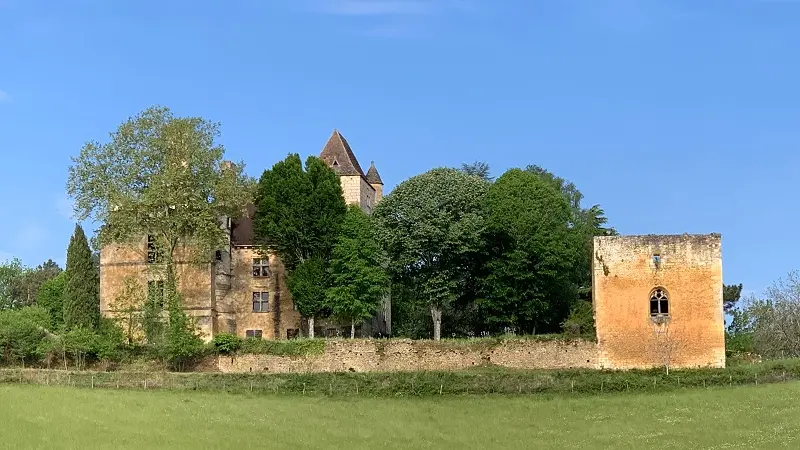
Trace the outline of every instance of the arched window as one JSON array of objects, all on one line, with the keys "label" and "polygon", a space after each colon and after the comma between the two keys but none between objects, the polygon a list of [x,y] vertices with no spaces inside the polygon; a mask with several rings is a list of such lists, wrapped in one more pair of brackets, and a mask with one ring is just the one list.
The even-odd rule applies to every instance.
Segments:
[{"label": "arched window", "polygon": [[658,316],[669,315],[669,300],[668,295],[666,290],[662,288],[656,288],[651,292],[650,297],[650,316]]}]

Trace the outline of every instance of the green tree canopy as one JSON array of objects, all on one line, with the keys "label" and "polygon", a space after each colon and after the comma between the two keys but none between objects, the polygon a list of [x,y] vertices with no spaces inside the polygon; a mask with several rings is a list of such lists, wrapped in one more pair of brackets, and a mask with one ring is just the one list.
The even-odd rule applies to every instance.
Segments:
[{"label": "green tree canopy", "polygon": [[496,328],[500,326],[519,329],[528,332],[539,330],[556,330],[568,313],[570,305],[575,297],[575,290],[570,277],[576,249],[568,244],[572,239],[569,224],[571,217],[570,206],[564,196],[547,181],[533,173],[517,169],[511,169],[498,178],[488,191],[487,202],[489,211],[488,226],[489,259],[483,284],[484,304],[488,322]]},{"label": "green tree canopy", "polygon": [[175,117],[167,107],[151,107],[122,123],[106,143],[89,142],[81,150],[79,156],[72,158],[66,191],[74,198],[77,220],[91,219],[102,224],[98,236],[99,244],[140,242],[145,236],[152,236],[166,265],[170,265],[179,246],[188,256],[203,262],[212,260],[214,251],[226,241],[227,233],[220,225],[223,217],[240,218],[252,198],[252,182],[243,172],[243,164],[230,164],[223,161],[224,149],[217,141],[219,125],[198,117]]},{"label": "green tree canopy", "polygon": [[327,260],[338,236],[338,229],[347,211],[339,178],[321,159],[311,156],[307,158],[304,171],[299,155],[291,154],[262,174],[257,188],[254,227],[255,242],[264,250],[276,253],[290,272],[307,259],[316,258]]},{"label": "green tree canopy", "polygon": [[591,274],[593,247],[593,240],[595,236],[617,235],[616,229],[607,226],[608,221],[604,211],[600,206],[596,204],[586,208],[582,205],[584,196],[574,183],[566,180],[541,167],[534,165],[528,165],[525,170],[538,176],[552,185],[557,191],[561,192],[569,205],[571,213],[569,224],[572,231],[568,245],[580,250],[575,253],[575,258],[571,272],[573,281],[577,286],[579,295],[585,300],[591,300]]},{"label": "green tree canopy", "polygon": [[326,290],[329,286],[329,275],[327,271],[325,262],[318,258],[310,258],[297,265],[287,280],[287,287],[292,296],[292,300],[300,314],[308,319],[309,337],[314,338],[314,326],[315,318],[327,315]]},{"label": "green tree canopy", "polygon": [[65,328],[70,329],[77,327],[89,329],[96,329],[99,323],[100,316],[99,297],[99,282],[92,259],[88,241],[81,225],[76,225],[74,233],[71,238],[67,253],[67,261],[65,273],[65,281],[63,295],[63,317]]},{"label": "green tree canopy", "polygon": [[343,219],[347,211],[339,178],[321,159],[313,156],[307,158],[304,171],[299,155],[291,154],[262,174],[257,188],[254,224],[254,236],[256,243],[263,253],[273,252],[279,256],[288,272],[287,286],[299,311],[309,322],[309,336],[314,337],[314,318],[326,315],[325,297],[327,265]]},{"label": "green tree canopy", "polygon": [[389,281],[382,250],[377,241],[370,218],[358,206],[350,205],[342,225],[338,240],[333,250],[330,264],[331,272],[331,286],[327,291],[328,303],[335,317],[351,322],[351,338],[355,337],[355,322],[367,319],[378,309],[387,290]]},{"label": "green tree canopy", "polygon": [[732,310],[740,300],[743,287],[741,283],[737,285],[723,285],[723,309],[726,313]]},{"label": "green tree canopy", "polygon": [[55,277],[44,282],[38,292],[36,300],[36,304],[47,311],[50,315],[51,321],[54,327],[60,326],[63,322],[64,316],[63,307],[64,291],[66,283],[66,273],[63,271]]},{"label": "green tree canopy", "polygon": [[17,295],[17,287],[25,272],[25,268],[20,260],[15,258],[0,265],[0,310],[11,309],[22,306],[21,302]]},{"label": "green tree canopy", "polygon": [[390,258],[390,267],[396,277],[412,280],[429,306],[434,325],[434,339],[439,339],[441,334],[441,316],[443,308],[463,294],[471,260],[483,251],[483,235],[485,227],[485,199],[489,185],[486,180],[457,169],[437,168],[404,181],[377,205],[373,214],[381,243]]}]

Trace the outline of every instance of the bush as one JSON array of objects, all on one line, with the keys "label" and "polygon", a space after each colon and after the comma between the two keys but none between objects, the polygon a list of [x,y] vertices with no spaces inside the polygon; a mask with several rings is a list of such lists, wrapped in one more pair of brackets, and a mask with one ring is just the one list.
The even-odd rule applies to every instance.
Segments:
[{"label": "bush", "polygon": [[234,334],[228,333],[220,333],[214,337],[212,344],[213,348],[219,353],[224,354],[233,354],[241,348],[242,344],[242,339]]},{"label": "bush", "polygon": [[571,309],[570,313],[566,320],[562,324],[562,328],[564,333],[571,336],[590,335],[595,333],[595,326],[593,314],[592,303],[582,300],[575,303]]},{"label": "bush", "polygon": [[123,352],[125,345],[125,335],[122,329],[109,319],[101,318],[98,332],[96,335],[93,348],[91,352],[97,359],[105,363],[120,361],[123,356]]},{"label": "bush", "polygon": [[50,323],[48,311],[38,307],[26,307],[18,310],[0,311],[0,347],[3,351],[0,358],[8,358],[7,363],[19,362],[23,365],[40,359],[42,348],[42,342],[47,334]]}]

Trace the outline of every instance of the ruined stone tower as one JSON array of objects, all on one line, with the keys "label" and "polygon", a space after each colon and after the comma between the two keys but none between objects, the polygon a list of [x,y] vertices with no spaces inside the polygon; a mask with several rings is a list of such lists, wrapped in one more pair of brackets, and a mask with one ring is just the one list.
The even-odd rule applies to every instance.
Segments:
[{"label": "ruined stone tower", "polygon": [[724,321],[723,317],[721,239],[720,234],[700,235],[606,236],[594,238],[593,271],[593,304],[597,333],[600,367],[615,369],[658,367],[725,367]]}]

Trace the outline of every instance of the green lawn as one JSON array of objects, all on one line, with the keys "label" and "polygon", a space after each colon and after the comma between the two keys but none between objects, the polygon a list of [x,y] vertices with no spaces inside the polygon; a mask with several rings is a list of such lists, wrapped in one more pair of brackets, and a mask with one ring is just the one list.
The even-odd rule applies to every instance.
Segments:
[{"label": "green lawn", "polygon": [[161,391],[124,391],[6,384],[0,386],[0,448],[228,448],[232,449],[329,448],[409,449],[433,448],[518,449],[606,448],[623,449],[800,448],[800,383],[790,383],[745,387],[683,390],[666,394],[610,394],[600,397],[545,399],[533,397],[452,397],[416,399],[356,399],[291,396],[253,396]]}]

